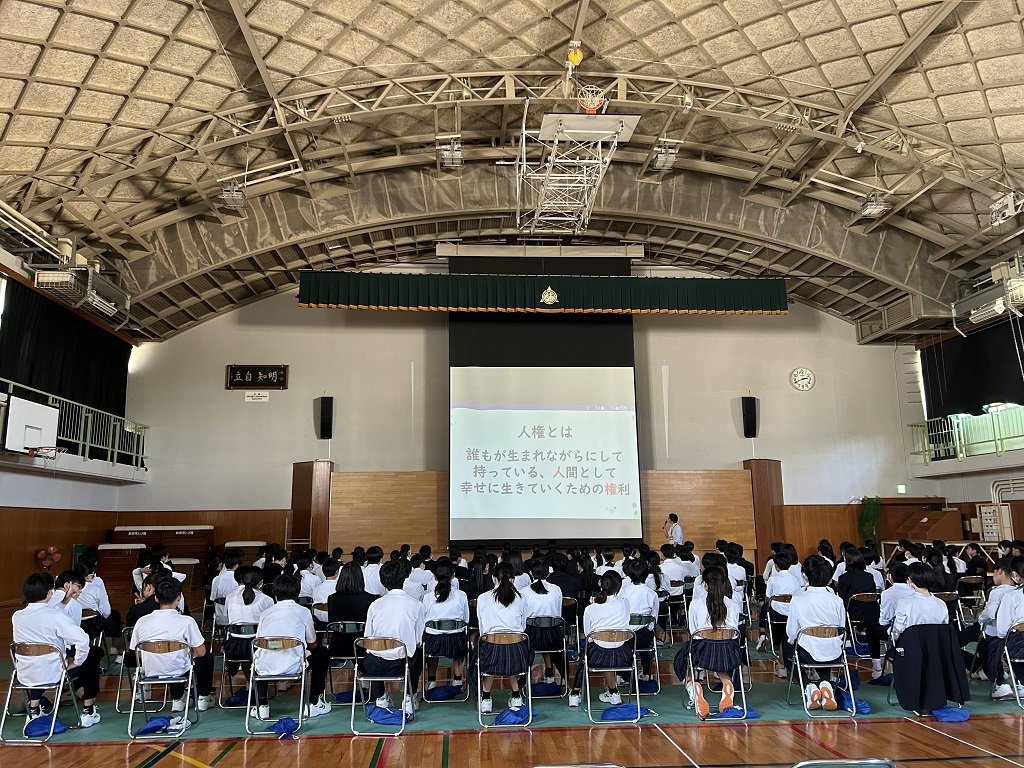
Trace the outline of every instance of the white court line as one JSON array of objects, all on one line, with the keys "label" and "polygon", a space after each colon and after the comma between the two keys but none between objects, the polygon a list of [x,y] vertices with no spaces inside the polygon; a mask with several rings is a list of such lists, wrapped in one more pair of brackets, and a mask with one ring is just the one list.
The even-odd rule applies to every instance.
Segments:
[{"label": "white court line", "polygon": [[1024,766],[1020,763],[971,743],[958,738],[924,723],[909,717],[903,719],[935,732],[971,748],[982,752],[1021,768],[1024,768]]},{"label": "white court line", "polygon": [[684,750],[661,728],[659,724],[654,723],[653,725],[679,752],[696,768],[700,768],[699,764],[695,762],[691,756]]}]

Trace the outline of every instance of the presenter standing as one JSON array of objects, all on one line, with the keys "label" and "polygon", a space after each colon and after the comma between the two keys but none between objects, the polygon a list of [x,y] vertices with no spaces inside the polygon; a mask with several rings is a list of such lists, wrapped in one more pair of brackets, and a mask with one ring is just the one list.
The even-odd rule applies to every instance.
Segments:
[{"label": "presenter standing", "polygon": [[675,546],[680,546],[683,542],[683,534],[682,529],[678,522],[678,516],[673,513],[668,516],[668,521],[666,521],[666,525],[670,525],[667,532],[667,539]]}]

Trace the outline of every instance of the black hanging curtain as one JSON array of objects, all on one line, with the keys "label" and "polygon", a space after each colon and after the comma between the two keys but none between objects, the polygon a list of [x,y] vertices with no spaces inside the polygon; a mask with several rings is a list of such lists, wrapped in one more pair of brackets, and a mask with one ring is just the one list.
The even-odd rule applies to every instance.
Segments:
[{"label": "black hanging curtain", "polygon": [[128,362],[132,345],[74,313],[65,307],[14,280],[7,280],[5,305],[0,324],[0,377],[119,416],[125,416]]}]

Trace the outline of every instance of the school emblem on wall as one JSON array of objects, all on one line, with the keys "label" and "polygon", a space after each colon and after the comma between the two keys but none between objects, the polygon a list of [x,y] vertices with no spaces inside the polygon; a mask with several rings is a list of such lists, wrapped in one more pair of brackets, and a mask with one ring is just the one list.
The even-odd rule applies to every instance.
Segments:
[{"label": "school emblem on wall", "polygon": [[540,303],[547,305],[552,305],[558,302],[558,297],[556,292],[549,286],[541,293]]}]

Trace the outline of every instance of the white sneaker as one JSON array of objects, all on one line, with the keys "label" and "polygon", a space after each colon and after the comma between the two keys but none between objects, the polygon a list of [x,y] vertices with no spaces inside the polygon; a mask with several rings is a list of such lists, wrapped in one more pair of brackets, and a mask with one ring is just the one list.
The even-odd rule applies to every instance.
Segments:
[{"label": "white sneaker", "polygon": [[555,678],[552,674],[552,676],[545,676],[542,681],[546,684],[554,684],[555,682]]},{"label": "white sneaker", "polygon": [[378,697],[375,702],[376,706],[383,708],[390,708],[391,704],[389,694],[385,692],[382,696]]},{"label": "white sneaker", "polygon": [[414,699],[410,696],[406,696],[403,701],[403,710],[407,718],[413,718],[418,707]]},{"label": "white sneaker", "polygon": [[199,712],[203,712],[212,708],[215,704],[215,697],[211,694],[199,696],[196,703],[196,707]]},{"label": "white sneaker", "polygon": [[172,705],[171,712],[184,712],[186,703],[186,698],[178,699],[172,700]]},{"label": "white sneaker", "polygon": [[491,714],[493,707],[492,699],[490,697],[486,698],[481,698],[479,708],[480,714]]},{"label": "white sneaker", "polygon": [[873,669],[871,673],[871,680],[875,680],[883,676],[883,672],[881,669]]},{"label": "white sneaker", "polygon": [[685,688],[687,696],[687,700],[686,705],[688,709],[693,709],[695,705],[694,692],[693,684],[689,682],[685,683]]},{"label": "white sneaker", "polygon": [[620,705],[622,702],[621,695],[617,692],[613,692],[605,691],[600,694],[599,699],[611,705]]},{"label": "white sneaker", "polygon": [[89,728],[99,723],[101,719],[100,713],[94,707],[94,711],[90,714],[83,712],[80,719],[80,728]]},{"label": "white sneaker", "polygon": [[114,663],[120,666],[124,666],[124,654],[123,653],[117,655],[114,661]]},{"label": "white sneaker", "polygon": [[568,697],[568,706],[571,708],[577,708],[581,706],[581,694],[576,694],[570,693]]},{"label": "white sneaker", "polygon": [[192,724],[191,720],[186,719],[182,716],[171,718],[168,728],[168,733],[180,733],[189,728]]},{"label": "white sneaker", "polygon": [[1004,683],[993,687],[991,695],[991,699],[1000,699],[1009,697],[1014,695],[1014,691],[1009,684]]},{"label": "white sneaker", "polygon": [[523,706],[523,700],[521,696],[517,695],[514,695],[509,698],[508,708],[513,709],[518,708]]},{"label": "white sneaker", "polygon": [[820,681],[820,677],[816,669],[812,668],[807,670],[807,678],[809,681],[816,682]]},{"label": "white sneaker", "polygon": [[251,718],[254,718],[258,720],[270,720],[270,709],[269,704],[265,705],[259,705],[255,707],[251,707],[249,713]]},{"label": "white sneaker", "polygon": [[432,681],[428,681],[426,688],[427,691],[432,690],[438,687],[438,684],[436,680]]},{"label": "white sneaker", "polygon": [[767,640],[766,636],[759,636],[755,648],[756,651],[761,651],[763,650]]},{"label": "white sneaker", "polygon": [[617,674],[616,675],[616,682],[617,686],[624,686],[627,684],[625,679],[621,676]]},{"label": "white sneaker", "polygon": [[1020,683],[1016,683],[1016,692],[1018,697],[1024,698],[1024,684]]},{"label": "white sneaker", "polygon": [[304,710],[304,717],[308,718],[312,718],[329,713],[331,710],[331,706],[325,699],[322,693],[315,704],[307,704]]},{"label": "white sneaker", "polygon": [[147,701],[152,700],[153,696],[152,686],[147,684],[142,686],[142,690],[143,698]]},{"label": "white sneaker", "polygon": [[774,673],[777,678],[785,679],[789,677],[789,670],[783,665],[778,663],[775,665],[775,669]]}]

